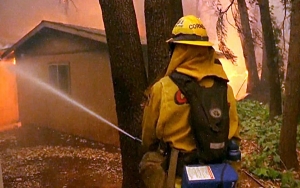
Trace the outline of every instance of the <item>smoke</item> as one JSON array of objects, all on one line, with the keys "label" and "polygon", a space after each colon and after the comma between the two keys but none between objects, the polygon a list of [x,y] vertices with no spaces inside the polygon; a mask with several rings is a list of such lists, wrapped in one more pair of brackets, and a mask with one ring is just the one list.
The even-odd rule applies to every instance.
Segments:
[{"label": "smoke", "polygon": [[[101,9],[98,0],[24,0],[1,0],[0,9],[0,43],[2,46],[15,43],[43,20],[59,22],[99,29],[104,29],[104,25],[102,20]],[[227,33],[228,31],[227,46],[233,51],[237,57],[237,66],[235,66],[225,59],[221,60],[225,70],[233,86],[234,93],[237,93],[241,85],[240,81],[243,80],[246,75],[246,71],[242,49],[237,31],[228,24]],[[214,47],[218,50],[218,43],[216,33],[216,24],[217,18],[214,14],[215,11],[212,7],[210,0],[183,0],[183,10],[185,15],[192,14],[200,17],[207,29],[208,35],[210,39],[215,45]],[[136,12],[139,31],[141,37],[146,37],[144,13],[144,0],[133,0]],[[275,7],[275,15],[278,17],[283,14],[279,0],[276,0]],[[223,4],[224,8],[228,6],[229,1],[225,0],[219,1]],[[233,23],[232,14],[228,13],[229,19]],[[245,92],[245,88],[244,86],[241,92]]]},{"label": "smoke", "polygon": [[[101,9],[98,0],[87,0],[83,1],[79,0],[8,0],[2,0],[0,7],[0,41],[4,44],[12,44],[16,42],[31,30],[43,20],[59,22],[93,28],[104,29],[104,25],[102,20]],[[208,1],[190,0],[188,1],[183,1],[184,15],[192,14],[200,16],[206,26],[210,40],[215,43],[215,47],[217,50],[217,38],[215,29],[216,17],[213,17],[214,11],[209,5]],[[136,13],[139,31],[141,37],[146,37],[144,13],[144,0],[133,0]],[[240,51],[241,47],[231,43],[230,41],[239,41],[236,33],[230,34],[228,39],[230,47],[234,48],[235,52],[241,57],[242,52]],[[227,66],[231,66],[230,63],[223,63],[226,64],[225,70],[231,70],[238,71],[235,69],[227,68]],[[243,64],[243,58],[239,58],[238,61],[242,61],[241,65]],[[244,73],[244,67],[242,70],[237,73]],[[230,29],[228,33],[234,33]],[[231,72],[229,74],[230,77]]]},{"label": "smoke", "polygon": [[83,1],[79,0],[73,0],[75,6],[70,2],[66,5],[66,1],[58,0],[1,0],[0,9],[0,42],[5,43],[15,43],[43,20],[59,22],[71,24],[84,26],[93,28],[104,29],[103,24],[100,6],[98,0],[87,0]]}]

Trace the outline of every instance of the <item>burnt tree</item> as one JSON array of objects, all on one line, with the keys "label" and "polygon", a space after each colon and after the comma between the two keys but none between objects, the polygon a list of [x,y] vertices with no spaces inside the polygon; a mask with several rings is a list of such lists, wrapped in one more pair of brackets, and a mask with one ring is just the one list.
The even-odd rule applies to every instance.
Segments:
[{"label": "burnt tree", "polygon": [[263,93],[266,95],[262,96],[262,100],[265,104],[266,103],[270,100],[269,97],[269,72],[267,64],[267,55],[265,47],[263,47],[262,50],[263,52],[262,57],[261,74],[260,83],[260,87],[261,93]]},{"label": "burnt tree", "polygon": [[256,60],[255,53],[254,44],[249,19],[248,9],[245,0],[237,0],[238,7],[240,20],[240,24],[237,24],[239,29],[238,28],[240,35],[241,33],[241,41],[243,50],[243,54],[245,59],[245,64],[248,71],[247,94],[248,93],[255,94],[260,90],[259,86],[260,81],[259,79]]},{"label": "burnt tree", "polygon": [[175,25],[179,19],[183,16],[183,13],[182,0],[170,0],[171,16],[171,25],[172,27],[175,26]]},{"label": "burnt tree", "polygon": [[169,59],[168,52],[168,45],[166,42],[167,39],[170,38],[171,31],[170,6],[170,0],[145,0],[144,3],[145,11],[144,9],[146,28],[147,43],[148,63],[148,78],[150,83],[153,82],[158,74],[165,68],[168,63]]},{"label": "burnt tree", "polygon": [[266,51],[267,61],[267,65],[269,72],[269,94],[270,95],[269,106],[270,119],[272,119],[276,116],[282,114],[282,106],[281,101],[282,103],[281,90],[281,86],[279,73],[278,52],[276,48],[275,38],[274,36],[272,22],[270,14],[269,1],[270,0],[258,0],[261,16],[261,21],[263,34],[264,44]]},{"label": "burnt tree", "polygon": [[[119,127],[132,135],[137,136],[141,134],[141,120],[142,112],[141,103],[143,95],[143,91],[145,90],[147,83],[142,50],[138,30],[136,17],[134,7],[132,0],[99,0],[102,11],[103,19],[106,32],[107,41],[109,52],[113,82],[116,105],[116,109]],[[122,158],[123,176],[123,183],[122,187],[127,188],[137,188],[142,187],[141,182],[139,177],[138,166],[141,156],[139,152],[141,143],[138,142],[120,133],[120,141]]]},{"label": "burnt tree", "polygon": [[175,24],[178,20],[183,15],[182,6],[181,0],[145,0],[144,4],[145,10],[144,12],[145,16],[146,29],[147,41],[148,63],[148,77],[149,83],[152,83],[155,79],[164,69],[168,65],[169,59],[169,49],[166,40],[170,38],[172,29]]},{"label": "burnt tree", "polygon": [[285,95],[283,117],[283,124],[281,128],[280,141],[279,147],[280,155],[282,161],[288,169],[293,168],[297,170],[299,168],[299,164],[297,158],[297,150],[296,152],[297,144],[297,125],[299,121],[300,111],[300,71],[300,62],[299,64],[300,56],[300,42],[299,38],[300,22],[300,1],[292,1],[292,6],[290,22],[290,38],[288,60],[287,73],[285,85]]}]

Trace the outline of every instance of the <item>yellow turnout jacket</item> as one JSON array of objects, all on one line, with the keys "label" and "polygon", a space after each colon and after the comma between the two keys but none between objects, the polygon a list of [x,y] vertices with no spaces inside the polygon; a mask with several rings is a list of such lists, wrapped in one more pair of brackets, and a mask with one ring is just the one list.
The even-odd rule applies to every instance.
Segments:
[{"label": "yellow turnout jacket", "polygon": [[[168,76],[175,70],[182,73],[189,75],[197,79],[200,85],[207,87],[211,87],[213,84],[213,80],[205,77],[213,75],[228,80],[228,79],[221,65],[214,62],[215,58],[215,51],[211,48],[188,45],[177,44],[174,51],[165,76],[162,78],[152,86],[149,94],[147,103],[144,110],[142,125],[142,139],[143,145],[146,149],[151,150],[157,146],[160,140],[170,144],[170,146],[183,151],[191,151],[196,149],[196,145],[191,132],[191,128],[188,121],[190,107],[185,98],[177,86]],[[232,88],[228,85],[227,97],[230,107],[229,117],[230,115],[230,126],[228,138],[239,137],[239,128],[236,104]]]}]

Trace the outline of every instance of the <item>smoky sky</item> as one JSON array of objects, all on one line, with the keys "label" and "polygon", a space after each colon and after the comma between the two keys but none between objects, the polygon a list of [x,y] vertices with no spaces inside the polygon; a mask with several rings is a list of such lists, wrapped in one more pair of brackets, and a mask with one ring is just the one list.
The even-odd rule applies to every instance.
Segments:
[{"label": "smoky sky", "polygon": [[[87,27],[100,29],[104,29],[100,5],[98,0],[73,0],[74,4],[69,0],[1,0],[0,7],[0,47],[14,44],[29,32],[43,20],[65,23]],[[215,28],[216,16],[214,19],[214,10],[209,7],[211,0],[183,0],[183,10],[185,15],[192,14],[200,17],[207,29],[210,39],[215,45],[217,48],[217,38]],[[140,34],[143,39],[145,36],[144,4],[144,0],[133,0]],[[228,35],[229,37],[227,41],[232,49],[238,56],[242,57],[241,46],[237,45],[236,41],[239,41],[237,33],[233,28],[228,28]],[[233,67],[228,63],[230,67],[228,69],[224,63],[225,69],[233,71],[244,72],[243,58],[238,58],[239,64],[243,67]],[[220,0],[226,4],[228,0]]]},{"label": "smoky sky", "polygon": [[[100,29],[104,29],[100,5],[98,0],[73,0],[74,4],[69,0],[1,0],[0,7],[0,45],[8,44],[12,44],[16,42],[43,20],[59,22]],[[133,0],[134,5],[136,12],[137,21],[140,35],[145,38],[144,2],[144,0]],[[184,0],[183,3],[184,14],[193,14],[197,15],[197,7],[195,6],[199,0]]]},{"label": "smoky sky", "polygon": [[43,20],[59,22],[90,27],[94,28],[103,29],[103,25],[100,6],[97,0],[73,0],[75,6],[69,1],[68,5],[65,0],[1,0],[0,7],[0,43],[5,44],[10,43],[14,43],[21,38]]}]

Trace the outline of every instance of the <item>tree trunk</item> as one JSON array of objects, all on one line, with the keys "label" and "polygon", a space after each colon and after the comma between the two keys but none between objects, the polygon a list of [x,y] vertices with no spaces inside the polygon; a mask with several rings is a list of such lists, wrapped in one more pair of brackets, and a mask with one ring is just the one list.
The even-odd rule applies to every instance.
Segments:
[{"label": "tree trunk", "polygon": [[267,55],[265,47],[263,47],[263,51],[262,64],[261,76],[260,83],[260,90],[261,94],[265,94],[261,97],[263,103],[267,103],[270,99],[269,96],[270,94],[269,89],[269,73],[267,63]]},{"label": "tree trunk", "polygon": [[270,95],[269,107],[270,119],[272,119],[276,116],[282,114],[282,108],[281,104],[282,100],[281,95],[281,86],[279,74],[278,55],[278,53],[276,49],[276,45],[274,36],[272,23],[270,13],[269,5],[269,1],[267,0],[259,0],[259,4],[261,16],[261,21],[264,41],[265,49],[266,47],[267,57],[267,62],[269,73]]},{"label": "tree trunk", "polygon": [[[116,109],[119,127],[132,135],[136,136],[141,134],[141,122],[142,110],[140,105],[143,97],[143,93],[146,87],[146,77],[142,49],[139,36],[134,6],[132,0],[99,0],[102,11],[103,18],[109,51],[115,98],[116,104]],[[139,150],[140,148],[140,143],[131,139],[123,134],[120,134],[120,141],[122,158],[123,176],[123,188],[137,188],[142,187],[141,182],[139,177],[138,166],[141,158]]]},{"label": "tree trunk", "polygon": [[145,14],[146,31],[147,41],[148,63],[148,77],[149,83],[153,82],[157,76],[167,65],[169,61],[168,50],[168,45],[166,42],[167,39],[171,37],[171,15],[170,0],[145,0],[144,4],[145,10],[144,14]]},{"label": "tree trunk", "polygon": [[299,38],[300,22],[299,24],[300,16],[300,1],[292,1],[291,23],[288,62],[287,73],[285,87],[285,94],[283,118],[283,124],[281,128],[280,141],[279,150],[280,148],[280,155],[283,162],[288,169],[293,168],[297,170],[299,168],[299,164],[297,158],[297,154],[296,150],[297,142],[296,138],[297,134],[297,126],[299,118],[300,112],[300,71],[300,65],[299,61],[300,57],[300,42]]},{"label": "tree trunk", "polygon": [[154,82],[157,77],[165,68],[169,62],[169,47],[165,40],[170,39],[172,29],[180,17],[182,17],[183,13],[181,0],[145,0],[145,16],[147,39],[148,63],[148,79],[149,83]]},{"label": "tree trunk", "polygon": [[259,89],[259,80],[256,61],[255,54],[254,46],[249,19],[248,11],[247,6],[245,0],[237,0],[240,19],[241,21],[240,28],[241,26],[241,32],[242,38],[241,36],[243,51],[246,67],[248,71],[247,94],[248,93],[250,93],[255,95]]},{"label": "tree trunk", "polygon": [[175,26],[175,25],[179,19],[183,16],[183,13],[182,0],[170,0],[171,16],[171,27]]}]

